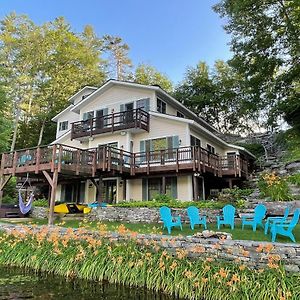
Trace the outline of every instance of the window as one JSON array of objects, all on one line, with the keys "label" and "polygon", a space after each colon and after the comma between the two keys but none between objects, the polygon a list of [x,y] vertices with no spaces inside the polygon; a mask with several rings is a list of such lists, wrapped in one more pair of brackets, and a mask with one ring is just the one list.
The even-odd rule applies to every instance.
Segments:
[{"label": "window", "polygon": [[166,114],[166,103],[163,101],[157,98],[157,111],[163,114]]},{"label": "window", "polygon": [[213,154],[215,154],[215,148],[209,144],[207,144],[207,150]]},{"label": "window", "polygon": [[59,131],[63,131],[68,129],[68,121],[62,121],[64,122],[60,122],[59,125]]},{"label": "window", "polygon": [[94,111],[91,111],[83,113],[83,119],[84,121],[89,120],[94,118]]},{"label": "window", "polygon": [[[150,200],[154,199],[157,195],[159,195],[163,193],[163,178],[159,177],[157,178],[153,178],[143,179],[143,200]],[[165,194],[170,196],[174,198],[177,198],[177,177],[166,177],[165,180]]]},{"label": "window", "polygon": [[185,118],[184,114],[180,113],[182,112],[177,111],[177,117],[184,118]]},{"label": "window", "polygon": [[201,147],[201,140],[192,135],[190,137],[190,142],[191,146],[197,146]]}]

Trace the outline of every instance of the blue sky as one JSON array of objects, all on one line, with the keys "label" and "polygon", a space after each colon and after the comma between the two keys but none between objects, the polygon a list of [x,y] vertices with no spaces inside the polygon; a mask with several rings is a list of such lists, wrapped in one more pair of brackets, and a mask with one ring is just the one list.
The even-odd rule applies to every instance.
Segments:
[{"label": "blue sky", "polygon": [[0,18],[14,11],[18,14],[26,14],[35,22],[40,24],[46,21],[50,21],[59,16],[64,16],[71,25],[74,31],[80,32],[86,24],[92,25],[98,35],[108,34],[121,36],[130,47],[130,57],[134,64],[145,63],[153,65],[160,71],[168,75],[175,84],[182,79],[187,66],[193,66],[200,60],[204,60],[211,66],[217,58],[227,60],[231,55],[228,44],[229,39],[222,27],[223,22],[212,9],[212,5],[218,2],[217,0],[110,0],[103,1],[99,0],[0,0]]}]

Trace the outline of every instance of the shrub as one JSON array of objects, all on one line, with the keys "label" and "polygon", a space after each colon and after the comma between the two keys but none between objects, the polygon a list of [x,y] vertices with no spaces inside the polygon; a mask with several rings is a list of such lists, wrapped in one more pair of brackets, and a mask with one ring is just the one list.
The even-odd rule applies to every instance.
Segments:
[{"label": "shrub", "polygon": [[265,155],[265,151],[263,145],[259,143],[236,143],[236,145],[243,147],[247,150],[254,154],[256,158],[257,158],[261,157]]},{"label": "shrub", "polygon": [[175,201],[176,203],[176,199],[166,194],[157,194],[157,196],[156,194],[152,200],[160,203],[166,203],[173,202]]},{"label": "shrub", "polygon": [[4,195],[2,201],[3,204],[17,204],[18,202],[16,198],[12,197],[9,195]]},{"label": "shrub", "polygon": [[293,175],[292,175],[287,178],[287,181],[290,183],[294,184],[298,186],[300,186],[300,173],[298,173]]},{"label": "shrub", "polygon": [[49,203],[48,205],[48,200],[46,199],[37,199],[39,200],[35,200],[33,203],[33,206],[38,207],[48,207]]},{"label": "shrub", "polygon": [[139,207],[158,208],[164,206],[168,206],[174,208],[186,208],[189,206],[195,206],[199,208],[213,208],[218,209],[223,207],[224,203],[216,201],[183,201],[173,200],[169,202],[159,202],[155,200],[151,200],[149,201],[136,201],[128,202],[124,201],[113,205],[115,207]]},{"label": "shrub", "polygon": [[293,200],[291,195],[289,191],[288,183],[286,178],[281,177],[277,175],[273,172],[274,173],[266,173],[262,174],[259,178],[258,185],[260,192],[263,197],[268,197],[273,201],[289,201]]}]

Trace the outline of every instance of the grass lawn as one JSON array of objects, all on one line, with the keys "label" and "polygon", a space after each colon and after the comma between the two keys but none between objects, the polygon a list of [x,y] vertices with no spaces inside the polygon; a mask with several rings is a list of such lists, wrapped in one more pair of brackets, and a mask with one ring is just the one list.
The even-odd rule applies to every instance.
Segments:
[{"label": "grass lawn", "polygon": [[[259,228],[255,233],[250,226],[246,226],[243,231],[240,224],[238,223],[233,231],[228,227],[221,227],[220,231],[228,232],[232,234],[233,239],[240,240],[267,241],[271,241],[271,234],[265,235],[263,229]],[[163,230],[162,225],[155,223],[149,224],[141,223],[135,224],[131,223],[111,222],[103,222],[100,224],[105,224],[108,231],[118,231],[118,227],[122,224],[129,230],[141,233],[160,233],[168,235],[167,230]],[[56,220],[54,224],[66,227],[78,228],[83,226],[88,229],[97,229],[97,222],[91,222],[83,223],[82,221],[74,220],[68,220],[64,221]],[[192,235],[198,232],[203,231],[203,227],[200,228],[198,227],[193,231],[190,229],[189,224],[183,224],[183,228],[182,232],[179,228],[174,228],[172,231],[172,236],[183,235]],[[300,242],[300,224],[298,224],[293,232],[297,241]],[[31,223],[41,225],[47,224],[47,220],[32,219]],[[276,241],[285,243],[288,242],[292,242],[289,238],[278,236]],[[217,224],[208,224],[208,230],[218,231],[216,225]]]}]

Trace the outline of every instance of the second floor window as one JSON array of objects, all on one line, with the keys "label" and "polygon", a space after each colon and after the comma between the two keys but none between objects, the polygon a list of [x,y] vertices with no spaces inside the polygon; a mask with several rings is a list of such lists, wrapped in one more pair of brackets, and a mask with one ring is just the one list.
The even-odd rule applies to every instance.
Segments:
[{"label": "second floor window", "polygon": [[191,146],[197,146],[201,147],[201,143],[200,139],[196,138],[196,137],[192,135],[191,134],[190,139]]},{"label": "second floor window", "polygon": [[166,103],[163,101],[159,99],[157,99],[157,111],[163,114],[166,114]]},{"label": "second floor window", "polygon": [[215,154],[215,147],[211,146],[213,145],[207,144],[207,150],[212,153]]},{"label": "second floor window", "polygon": [[64,122],[60,122],[59,125],[59,131],[63,131],[68,129],[68,121],[62,121]]}]

